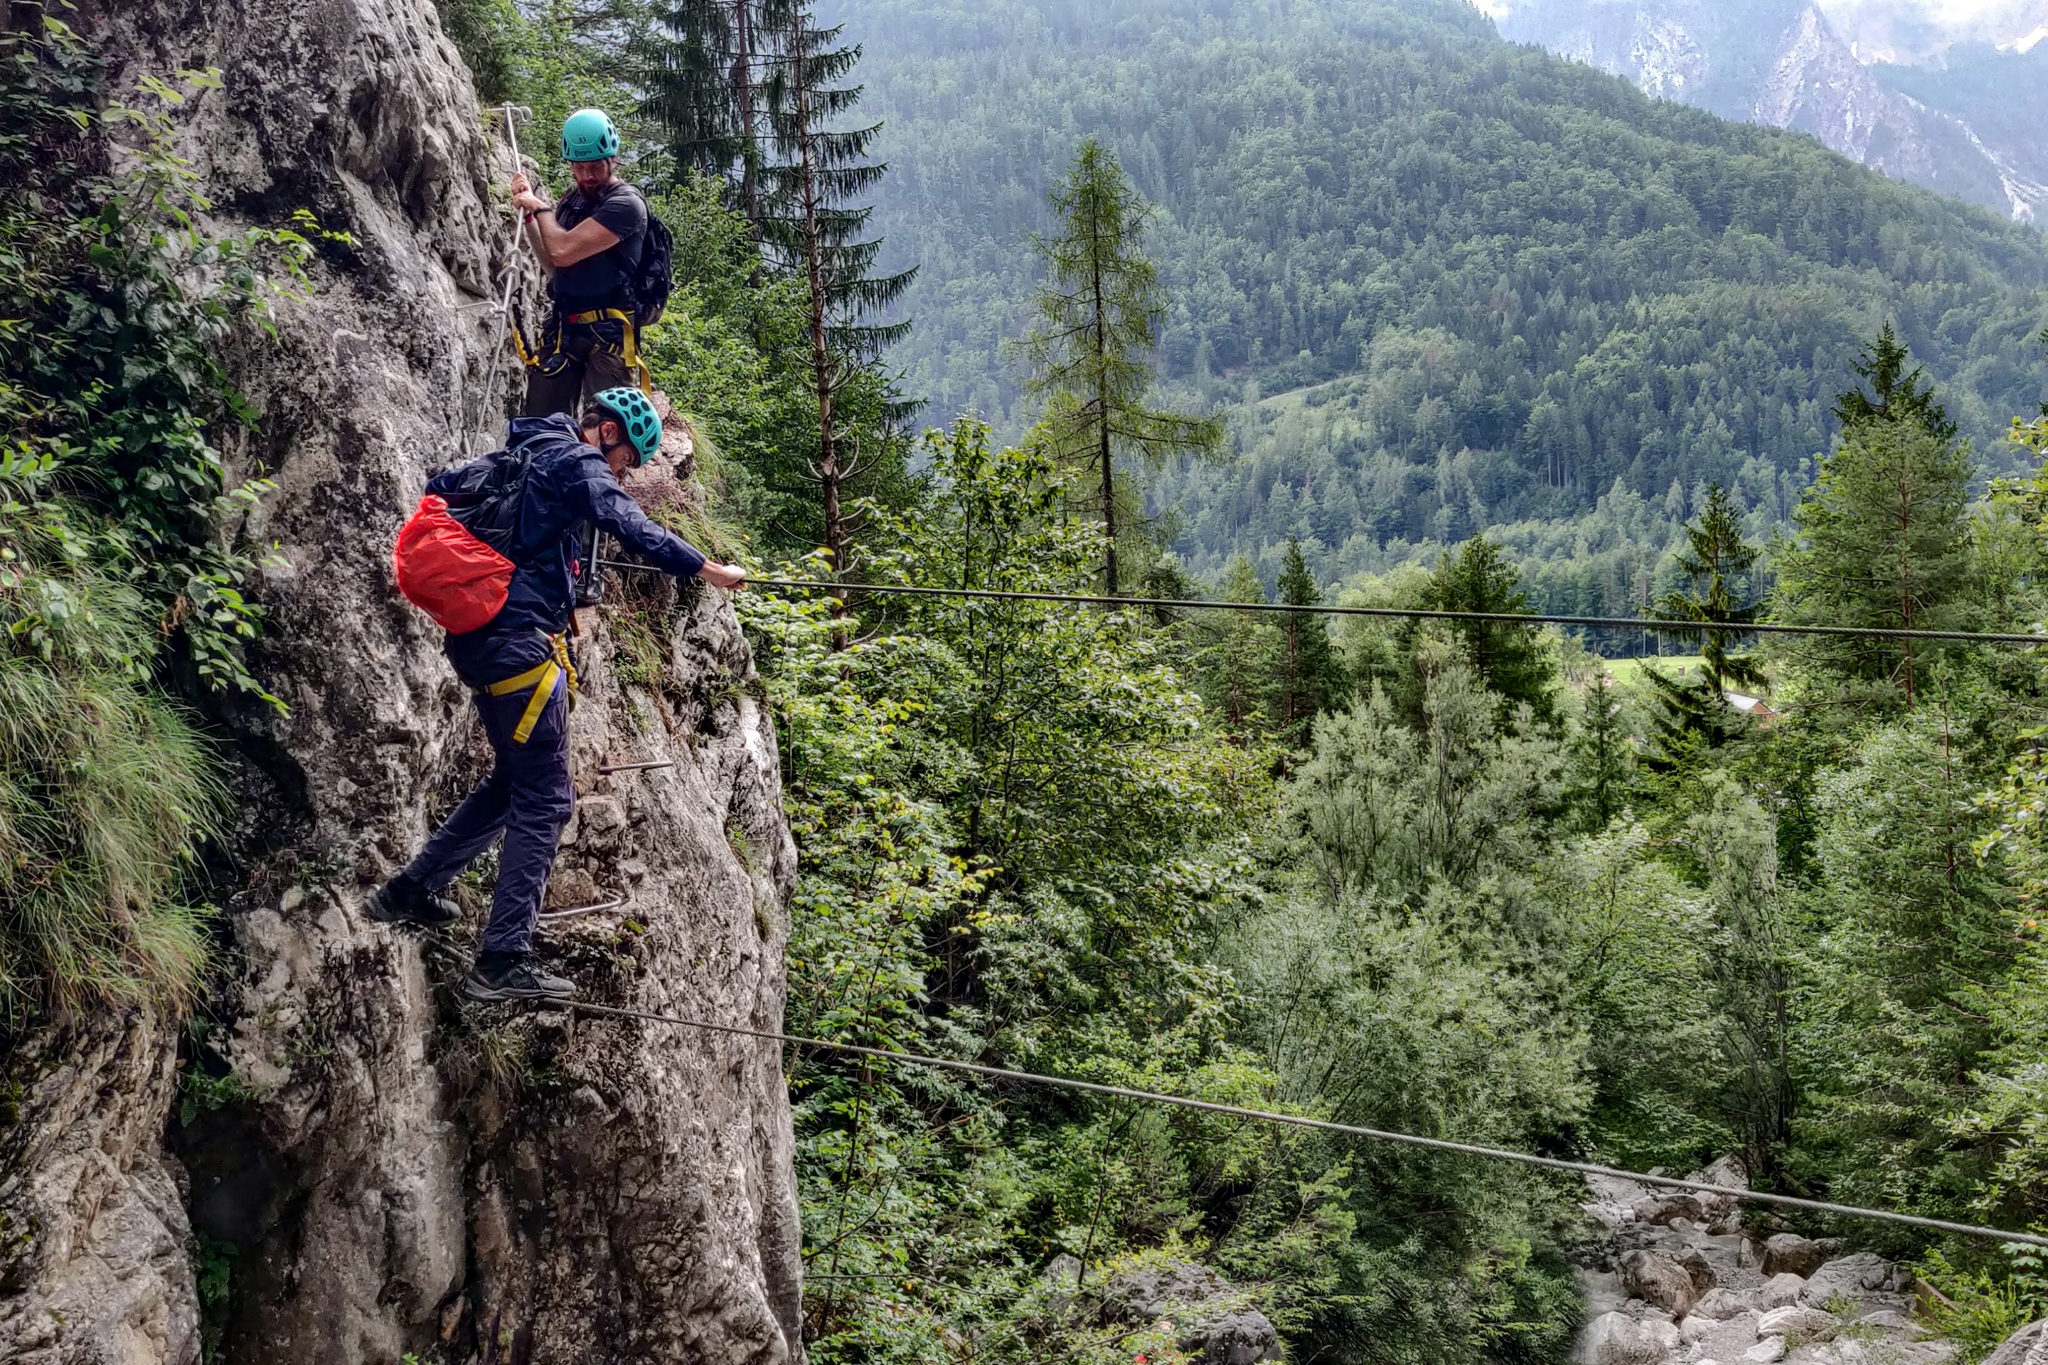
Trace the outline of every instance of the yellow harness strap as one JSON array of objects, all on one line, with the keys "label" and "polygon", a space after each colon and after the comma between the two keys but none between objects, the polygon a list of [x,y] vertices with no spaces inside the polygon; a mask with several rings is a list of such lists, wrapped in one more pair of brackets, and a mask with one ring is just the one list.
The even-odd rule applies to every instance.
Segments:
[{"label": "yellow harness strap", "polygon": [[575,668],[570,658],[565,635],[554,635],[549,637],[555,660],[566,677],[572,699],[579,691],[579,679]]},{"label": "yellow harness strap", "polygon": [[651,371],[641,360],[637,350],[636,327],[633,314],[617,309],[600,309],[569,314],[564,321],[569,324],[586,324],[607,320],[621,322],[623,339],[619,354],[629,371],[637,376],[636,381],[643,391],[651,396],[653,392]]},{"label": "yellow harness strap", "polygon": [[514,677],[489,685],[488,691],[491,696],[506,696],[531,688],[532,696],[514,732],[515,743],[526,743],[564,673],[562,666],[555,658],[551,658]]}]

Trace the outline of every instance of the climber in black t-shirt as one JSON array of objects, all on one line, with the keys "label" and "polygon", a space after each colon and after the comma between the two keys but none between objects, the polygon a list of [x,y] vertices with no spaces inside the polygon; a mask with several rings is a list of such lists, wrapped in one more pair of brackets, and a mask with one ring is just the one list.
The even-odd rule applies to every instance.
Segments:
[{"label": "climber in black t-shirt", "polygon": [[523,171],[512,182],[514,203],[524,211],[530,239],[550,275],[551,311],[530,369],[525,408],[526,417],[579,412],[591,394],[618,387],[642,385],[634,315],[639,305],[634,292],[647,231],[648,208],[639,190],[614,177],[620,138],[610,118],[598,109],[584,109],[571,114],[562,127],[562,154],[571,167],[576,186],[555,205],[538,196]]}]

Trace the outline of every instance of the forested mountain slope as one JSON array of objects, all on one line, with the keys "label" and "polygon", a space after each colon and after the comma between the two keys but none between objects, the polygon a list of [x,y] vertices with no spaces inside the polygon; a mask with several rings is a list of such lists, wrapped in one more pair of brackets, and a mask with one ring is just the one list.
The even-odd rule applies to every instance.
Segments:
[{"label": "forested mountain slope", "polygon": [[[1722,116],[1805,132],[1832,149],[1896,178],[1961,197],[2031,223],[2043,193],[2044,166],[2031,129],[1999,114],[2029,105],[2048,51],[1998,50],[1993,43],[1956,44],[1972,27],[1939,10],[1923,16],[1936,45],[1931,52],[1887,41],[1896,30],[1873,15],[1835,14],[1808,0],[1488,0],[1482,5],[1507,35],[1627,78],[1654,96],[1695,105]],[[1989,29],[1995,41],[2011,44],[2038,23],[2029,11],[2004,15],[2005,27]]]},{"label": "forested mountain slope", "polygon": [[1867,172],[1804,138],[1651,101],[1623,81],[1499,40],[1484,16],[1457,1],[1281,0],[1249,7],[1210,0],[1028,0],[993,11],[956,0],[876,0],[841,13],[864,50],[865,107],[888,120],[878,222],[895,254],[922,267],[908,306],[919,328],[897,355],[933,418],[975,408],[1013,430],[1026,420],[1004,344],[1024,331],[1034,269],[1021,241],[1046,223],[1042,191],[1083,134],[1100,134],[1161,211],[1149,239],[1172,299],[1162,344],[1169,378],[1220,403],[1328,385],[1239,421],[1240,464],[1202,470],[1172,487],[1188,519],[1182,548],[1206,571],[1233,547],[1272,555],[1278,537],[1303,534],[1322,570],[1371,567],[1394,541],[1454,540],[1495,522],[1582,514],[1616,488],[1654,501],[1720,479],[1776,520],[1782,480],[1831,439],[1828,401],[1863,338],[1892,316],[1984,457],[2002,458],[1997,432],[2038,397],[2034,337],[2048,321],[2048,248],[2037,232]]}]

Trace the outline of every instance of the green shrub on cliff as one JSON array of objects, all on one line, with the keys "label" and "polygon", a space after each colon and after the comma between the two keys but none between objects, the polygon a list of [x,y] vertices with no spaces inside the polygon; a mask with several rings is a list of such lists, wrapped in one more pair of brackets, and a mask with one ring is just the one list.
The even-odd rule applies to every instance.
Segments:
[{"label": "green shrub on cliff", "polygon": [[308,247],[296,233],[257,231],[219,239],[197,225],[206,205],[172,146],[167,108],[218,82],[207,72],[181,72],[180,84],[145,79],[146,111],[104,101],[98,61],[61,20],[37,13],[31,26],[0,36],[0,340],[0,904],[0,1026],[19,1025],[40,1010],[112,1001],[185,1002],[206,956],[198,914],[181,897],[195,849],[222,804],[206,743],[164,684],[175,676],[211,689],[262,693],[240,655],[261,617],[239,587],[256,565],[220,528],[267,485],[230,480],[208,425],[250,419],[217,354],[235,318],[265,305],[274,272],[294,279]]}]

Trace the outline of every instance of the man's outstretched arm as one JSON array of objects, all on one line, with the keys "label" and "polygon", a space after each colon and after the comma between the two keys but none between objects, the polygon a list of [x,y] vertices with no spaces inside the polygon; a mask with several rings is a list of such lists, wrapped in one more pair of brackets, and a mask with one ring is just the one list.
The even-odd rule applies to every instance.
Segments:
[{"label": "man's outstretched arm", "polygon": [[[586,504],[581,510],[593,523],[662,571],[682,579],[697,577],[720,588],[737,589],[745,583],[745,571],[737,565],[716,564],[684,539],[654,522],[600,463],[596,472],[587,473],[582,482]],[[588,459],[586,465],[599,463]]]}]

